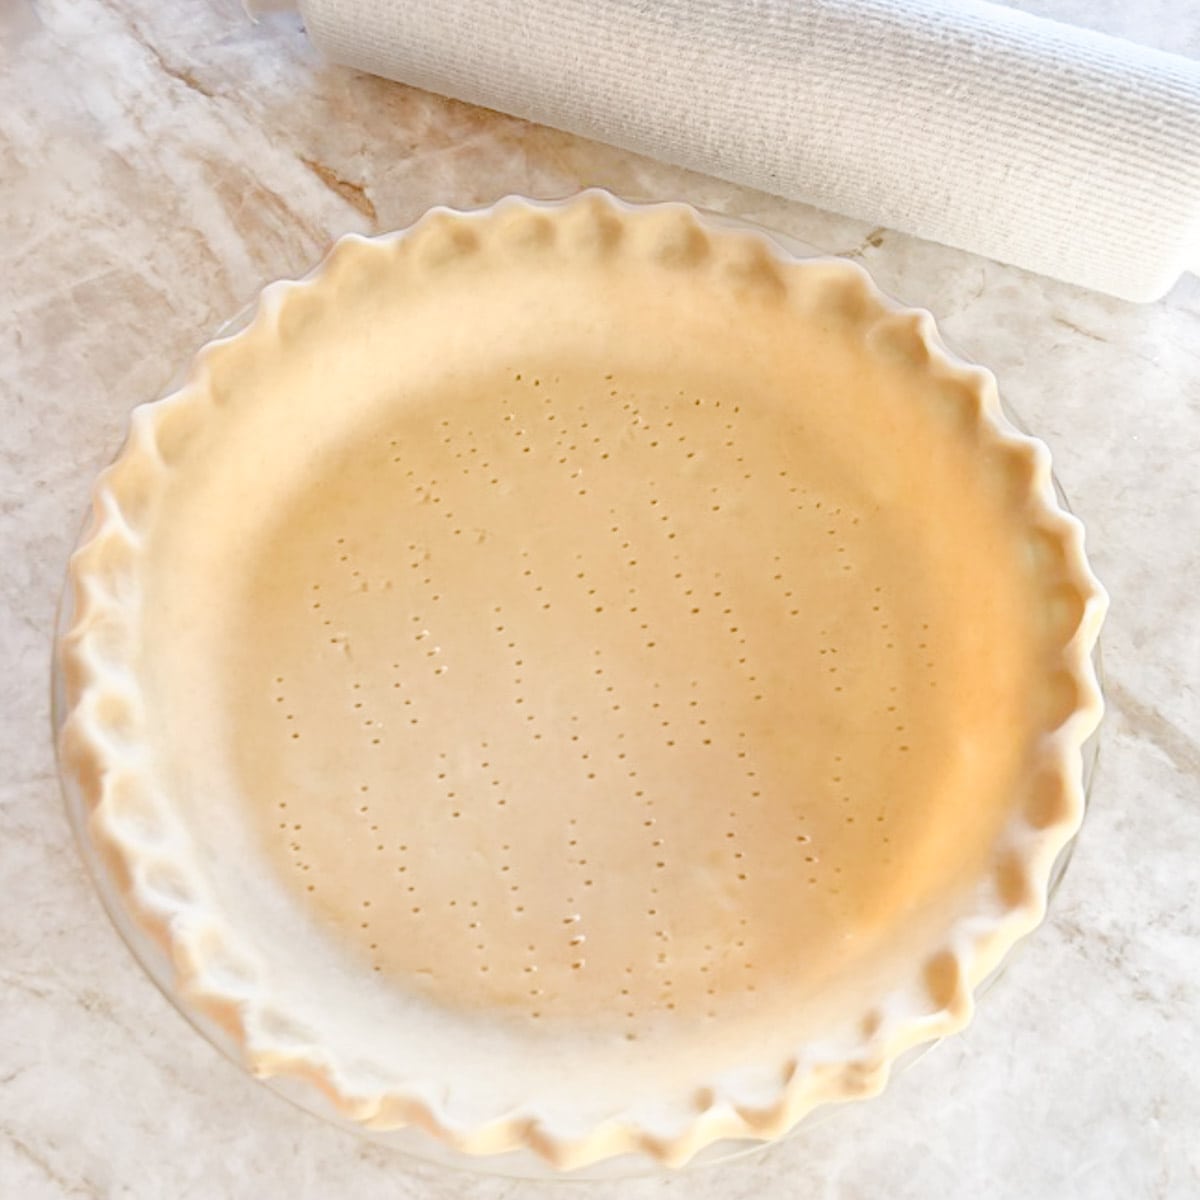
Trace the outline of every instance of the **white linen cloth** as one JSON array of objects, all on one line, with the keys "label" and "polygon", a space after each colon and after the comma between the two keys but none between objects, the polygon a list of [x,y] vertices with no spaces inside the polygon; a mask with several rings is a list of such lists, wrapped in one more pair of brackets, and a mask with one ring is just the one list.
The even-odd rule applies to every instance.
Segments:
[{"label": "white linen cloth", "polygon": [[1200,63],[973,0],[299,0],[308,33],[319,49],[340,63],[556,127],[1133,300],[1157,299],[1188,269],[1200,270]]}]

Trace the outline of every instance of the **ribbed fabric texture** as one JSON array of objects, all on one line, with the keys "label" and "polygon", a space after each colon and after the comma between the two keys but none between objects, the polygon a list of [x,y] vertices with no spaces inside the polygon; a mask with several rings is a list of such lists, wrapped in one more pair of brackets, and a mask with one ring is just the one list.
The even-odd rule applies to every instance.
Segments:
[{"label": "ribbed fabric texture", "polygon": [[330,58],[349,65],[1130,299],[1155,300],[1200,261],[1200,63],[973,0],[411,0],[300,0],[310,37]]}]

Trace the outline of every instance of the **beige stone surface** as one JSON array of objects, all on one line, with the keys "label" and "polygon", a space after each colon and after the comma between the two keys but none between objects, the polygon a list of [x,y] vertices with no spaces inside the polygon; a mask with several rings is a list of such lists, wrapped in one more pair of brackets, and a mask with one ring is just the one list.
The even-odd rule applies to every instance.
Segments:
[{"label": "beige stone surface", "polygon": [[[1093,564],[1113,596],[1104,644],[1110,709],[1091,812],[1051,917],[985,998],[974,1026],[900,1076],[881,1100],[848,1108],[762,1155],[683,1177],[579,1186],[591,1200],[770,1197],[1188,1197],[1199,1191],[1200,925],[1195,878],[1200,832],[1200,541],[1200,282],[1189,280],[1158,306],[1132,307],[983,260],[681,172],[604,147],[322,64],[289,14],[250,24],[236,0],[7,2],[0,10],[0,745],[0,800],[0,1197],[547,1197],[555,1186],[477,1179],[420,1164],[307,1117],[253,1082],[193,1033],[141,972],[102,912],[73,843],[56,785],[49,731],[48,661],[57,592],[94,473],[117,449],[131,405],[155,395],[201,341],[272,279],[304,272],[338,233],[402,227],[432,203],[481,204],[513,190],[550,198],[597,183],[631,197],[678,197],[784,229],[816,248],[859,258],[890,293],[933,310],[956,349],[995,368],[1007,399],[1053,448],[1059,474],[1088,529]],[[1042,0],[1033,7],[1184,52],[1198,53],[1200,22],[1181,1],[1132,6]]]}]

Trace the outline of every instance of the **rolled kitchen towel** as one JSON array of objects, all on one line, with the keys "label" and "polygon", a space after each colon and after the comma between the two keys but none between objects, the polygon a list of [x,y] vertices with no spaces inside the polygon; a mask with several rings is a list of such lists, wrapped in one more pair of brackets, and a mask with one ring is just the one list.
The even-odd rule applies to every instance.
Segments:
[{"label": "rolled kitchen towel", "polygon": [[1158,299],[1187,269],[1200,270],[1200,63],[973,0],[299,0],[309,35],[329,58],[362,69],[1133,300]]}]

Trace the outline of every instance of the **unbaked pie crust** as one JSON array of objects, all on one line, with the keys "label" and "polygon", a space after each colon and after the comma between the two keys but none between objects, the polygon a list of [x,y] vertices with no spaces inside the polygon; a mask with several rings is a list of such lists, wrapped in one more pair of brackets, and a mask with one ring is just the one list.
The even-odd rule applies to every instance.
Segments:
[{"label": "unbaked pie crust", "polygon": [[402,235],[342,239],[310,279],[268,287],[250,327],[205,349],[179,392],[135,411],[129,441],[95,488],[93,521],[70,566],[75,618],[60,647],[70,706],[61,747],[91,809],[89,832],[134,917],[172,956],[180,998],[225,1025],[255,1073],[312,1079],[346,1116],[378,1130],[414,1124],[471,1155],[527,1147],[560,1168],[637,1150],[676,1165],[718,1138],[779,1136],[817,1104],[878,1092],[897,1054],[965,1024],[976,985],[1042,916],[1050,867],[1081,819],[1080,748],[1101,714],[1090,658],[1106,601],[1083,558],[1081,527],[1056,504],[1045,448],[1005,421],[990,374],[948,356],[926,313],[897,308],[848,261],[789,261],[758,235],[711,228],[681,204],[633,208],[591,192],[559,206],[510,200],[482,213],[434,212]]}]

